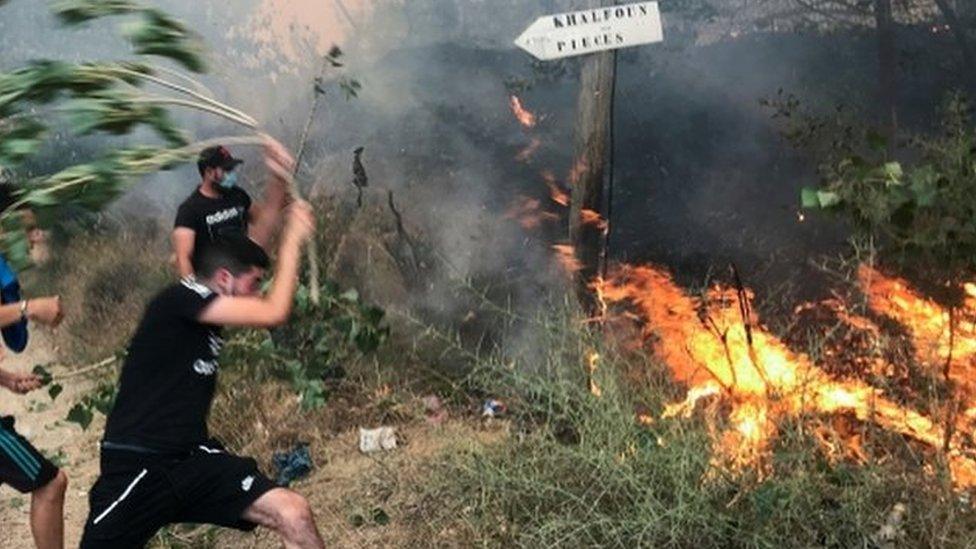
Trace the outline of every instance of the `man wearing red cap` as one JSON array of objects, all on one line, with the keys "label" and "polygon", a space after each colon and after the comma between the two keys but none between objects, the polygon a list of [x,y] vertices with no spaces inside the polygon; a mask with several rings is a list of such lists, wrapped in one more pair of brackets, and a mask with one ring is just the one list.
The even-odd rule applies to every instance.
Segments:
[{"label": "man wearing red cap", "polygon": [[255,204],[244,190],[237,186],[237,167],[243,161],[232,156],[229,150],[222,146],[211,147],[201,152],[197,164],[201,179],[200,185],[179,207],[172,236],[175,266],[181,278],[193,274],[191,260],[194,254],[221,237],[240,235],[248,236],[263,247],[267,247],[286,201],[287,174],[279,171],[285,154],[283,145],[268,137],[265,148],[265,162],[269,170],[270,180],[266,188],[265,202]]}]

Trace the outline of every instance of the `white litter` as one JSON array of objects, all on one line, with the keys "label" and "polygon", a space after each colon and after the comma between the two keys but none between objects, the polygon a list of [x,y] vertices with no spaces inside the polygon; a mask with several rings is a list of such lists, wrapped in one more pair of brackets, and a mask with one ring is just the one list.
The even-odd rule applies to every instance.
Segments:
[{"label": "white litter", "polygon": [[359,428],[360,435],[359,446],[360,451],[364,453],[370,453],[382,450],[389,450],[397,448],[397,443],[395,431],[393,427],[381,427],[373,429],[369,429]]}]

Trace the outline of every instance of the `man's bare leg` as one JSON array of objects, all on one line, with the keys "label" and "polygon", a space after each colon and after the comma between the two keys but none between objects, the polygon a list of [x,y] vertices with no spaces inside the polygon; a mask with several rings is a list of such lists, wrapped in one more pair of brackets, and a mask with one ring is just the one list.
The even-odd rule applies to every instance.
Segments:
[{"label": "man's bare leg", "polygon": [[324,544],[318,532],[310,506],[305,498],[296,492],[283,488],[275,488],[262,495],[244,511],[242,518],[273,530],[280,536],[286,548],[291,549],[324,549]]},{"label": "man's bare leg", "polygon": [[31,528],[36,547],[40,549],[63,549],[64,545],[63,529],[63,506],[68,480],[63,471],[59,471],[57,475],[44,486],[32,492],[30,516]]}]

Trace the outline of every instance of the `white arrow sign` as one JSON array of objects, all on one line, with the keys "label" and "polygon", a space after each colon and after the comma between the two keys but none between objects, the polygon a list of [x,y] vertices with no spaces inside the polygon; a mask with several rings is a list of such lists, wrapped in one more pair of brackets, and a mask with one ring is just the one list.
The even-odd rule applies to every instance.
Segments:
[{"label": "white arrow sign", "polygon": [[663,30],[658,3],[653,1],[605,7],[540,17],[515,40],[515,44],[541,60],[549,60],[663,41]]}]

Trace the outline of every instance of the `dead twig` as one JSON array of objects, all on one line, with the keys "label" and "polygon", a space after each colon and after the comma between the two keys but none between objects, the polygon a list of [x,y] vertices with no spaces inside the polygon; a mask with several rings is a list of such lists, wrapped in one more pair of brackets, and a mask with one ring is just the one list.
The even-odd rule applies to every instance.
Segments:
[{"label": "dead twig", "polygon": [[78,369],[72,370],[64,374],[57,375],[53,375],[52,379],[56,381],[60,381],[84,375],[98,370],[115,363],[120,359],[116,356],[112,356]]},{"label": "dead twig", "polygon": [[388,190],[388,204],[391,211],[394,216],[398,235],[401,238],[406,242],[410,253],[410,259],[411,266],[415,272],[419,271],[419,262],[415,244],[412,238],[403,226],[402,215],[397,209],[394,200],[394,195],[393,190]]},{"label": "dead twig", "polygon": [[955,304],[949,307],[949,331],[948,354],[943,369],[944,380],[948,383],[950,382],[951,365],[953,357],[953,351],[955,336],[955,327],[957,318]]},{"label": "dead twig", "polygon": [[[320,100],[325,94],[321,75],[315,78],[313,90],[313,100],[303,128],[296,154],[295,165],[292,179],[289,183],[289,192],[293,198],[300,198],[299,189],[293,178],[298,174],[301,167],[311,126],[316,116],[319,106]],[[317,249],[314,239],[308,243],[309,273],[310,283],[309,296],[315,306],[320,303],[319,273],[319,265]],[[328,58],[324,58],[322,72],[324,73]]]},{"label": "dead twig", "polygon": [[769,388],[769,383],[764,371],[760,365],[756,355],[752,336],[751,311],[748,295],[742,282],[737,268],[734,263],[730,263],[730,269],[733,276],[740,313],[742,319],[746,337],[747,349],[747,353],[751,363],[764,383],[764,388],[768,394]]},{"label": "dead twig", "polygon": [[361,208],[363,204],[363,189],[368,186],[368,178],[361,157],[365,147],[360,146],[354,150],[353,169],[353,177],[352,184],[357,190],[357,208]]}]

